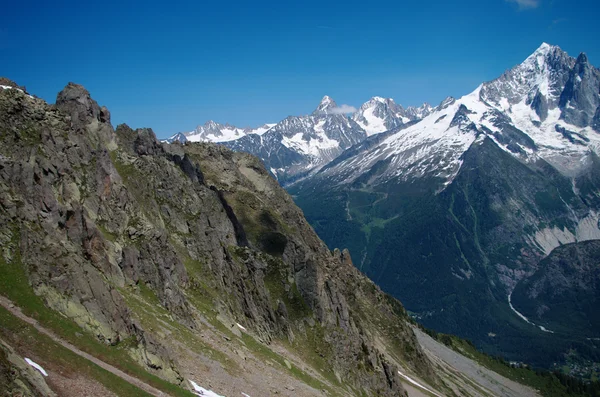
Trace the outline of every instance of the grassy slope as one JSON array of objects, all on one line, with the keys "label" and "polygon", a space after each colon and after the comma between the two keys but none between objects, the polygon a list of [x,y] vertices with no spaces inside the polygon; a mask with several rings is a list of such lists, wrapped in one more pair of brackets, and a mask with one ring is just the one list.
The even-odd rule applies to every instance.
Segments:
[{"label": "grassy slope", "polygon": [[[90,335],[84,332],[76,323],[46,307],[41,298],[35,295],[29,283],[22,265],[18,259],[8,264],[0,258],[0,290],[3,295],[10,299],[22,309],[23,313],[35,319],[43,326],[53,331],[59,336],[82,350],[157,388],[174,396],[191,396],[191,393],[175,385],[165,381],[147,372],[130,357],[127,350],[132,344],[136,345],[136,341],[124,341],[114,346],[110,346],[103,344]],[[82,370],[93,365],[81,359]],[[8,325],[7,318],[3,316],[2,323],[5,330]],[[101,382],[107,380],[104,378],[97,378]]]}]

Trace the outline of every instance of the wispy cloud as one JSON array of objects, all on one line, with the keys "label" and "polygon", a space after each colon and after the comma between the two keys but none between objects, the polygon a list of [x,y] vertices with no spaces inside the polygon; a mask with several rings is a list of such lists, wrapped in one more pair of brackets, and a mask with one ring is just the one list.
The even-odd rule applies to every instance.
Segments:
[{"label": "wispy cloud", "polygon": [[328,113],[331,114],[344,114],[353,113],[357,111],[357,108],[354,107],[349,105],[344,104],[342,105],[332,109],[328,109]]},{"label": "wispy cloud", "polygon": [[515,3],[518,5],[519,9],[531,9],[539,7],[541,0],[505,0],[509,2]]}]

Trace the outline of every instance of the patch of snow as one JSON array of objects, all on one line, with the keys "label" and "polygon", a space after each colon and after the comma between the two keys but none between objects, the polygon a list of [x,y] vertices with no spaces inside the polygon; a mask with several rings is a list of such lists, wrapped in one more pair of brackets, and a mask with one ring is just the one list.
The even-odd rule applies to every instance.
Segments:
[{"label": "patch of snow", "polygon": [[262,135],[266,132],[268,131],[276,125],[276,123],[268,123],[264,125],[253,129],[246,130],[246,134],[253,134]]},{"label": "patch of snow", "polygon": [[398,374],[412,384],[434,395],[438,397],[443,397],[443,396],[424,386],[414,380],[400,371],[398,371]]},{"label": "patch of snow", "polygon": [[44,368],[30,359],[28,358],[24,358],[25,361],[30,365],[39,371],[43,376],[47,377],[48,375],[48,374],[44,369]]},{"label": "patch of snow", "polygon": [[540,325],[536,325],[536,324],[532,322],[526,317],[514,308],[511,301],[512,294],[512,290],[511,292],[508,296],[508,302],[511,309],[514,313],[515,313],[522,319],[529,324],[534,326],[537,327],[544,332],[550,333],[554,333],[554,331],[549,330],[544,327]]},{"label": "patch of snow", "polygon": [[[374,115],[375,107],[370,107],[365,109],[362,115],[365,121],[360,120],[356,120],[359,125],[365,130],[368,136],[369,136],[386,131],[385,120]],[[382,98],[376,97],[372,99],[381,99]]]},{"label": "patch of snow", "polygon": [[189,381],[194,389],[194,393],[198,396],[207,397],[224,397],[210,390],[204,388],[198,385],[198,384],[191,380],[189,380]]},{"label": "patch of snow", "polygon": [[329,138],[324,134],[323,129],[324,119],[315,125],[315,131],[319,132],[318,136],[312,136],[308,137],[308,140],[304,140],[304,132],[299,132],[291,137],[284,136],[282,142],[283,145],[296,151],[307,155],[311,155],[317,157],[319,156],[320,152],[329,149],[337,149],[339,146],[339,142]]},{"label": "patch of snow", "polygon": [[237,327],[244,331],[248,331],[247,330],[245,327],[238,323],[236,323]]},{"label": "patch of snow", "polygon": [[561,245],[576,242],[576,238],[566,227],[561,230],[555,226],[552,228],[545,228],[541,230],[537,230],[535,234],[529,237],[529,240],[540,248],[548,256],[552,250]]},{"label": "patch of snow", "polygon": [[[0,85],[0,88],[5,89],[3,90],[10,89],[14,89],[23,93],[25,92],[22,89],[13,87],[12,86]],[[33,99],[33,96],[28,94],[27,95],[28,97]]]},{"label": "patch of snow", "polygon": [[599,220],[599,215],[594,212],[590,212],[584,219],[579,220],[576,231],[577,241],[600,240],[600,229],[598,228]]}]

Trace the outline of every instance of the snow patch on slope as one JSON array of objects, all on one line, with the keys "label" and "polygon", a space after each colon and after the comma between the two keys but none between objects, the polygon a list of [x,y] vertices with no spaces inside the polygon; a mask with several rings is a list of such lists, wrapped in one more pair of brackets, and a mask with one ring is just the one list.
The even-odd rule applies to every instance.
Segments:
[{"label": "snow patch on slope", "polygon": [[44,369],[44,368],[30,359],[28,358],[24,358],[25,361],[30,365],[40,372],[43,376],[47,377],[48,375],[48,374]]},{"label": "snow patch on slope", "polygon": [[204,397],[225,397],[210,390],[204,388],[198,385],[198,384],[191,380],[189,380],[190,383],[194,389],[194,394]]},{"label": "snow patch on slope", "polygon": [[[303,132],[299,132],[291,137],[284,136],[282,142],[283,145],[303,154],[318,157],[322,150],[331,149],[339,148],[339,142],[329,138],[324,134],[320,135],[317,137],[309,137],[305,140]],[[322,122],[321,125],[316,124],[315,129],[318,131],[322,132]]]}]

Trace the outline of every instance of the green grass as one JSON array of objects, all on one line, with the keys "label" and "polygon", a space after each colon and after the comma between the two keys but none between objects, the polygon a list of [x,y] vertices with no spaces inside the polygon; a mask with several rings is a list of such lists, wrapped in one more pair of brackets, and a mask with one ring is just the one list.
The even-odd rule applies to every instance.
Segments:
[{"label": "green grass", "polygon": [[251,335],[242,332],[242,340],[245,346],[259,357],[266,361],[270,361],[280,365],[282,369],[286,370],[297,379],[317,390],[327,390],[331,396],[339,396],[335,389],[326,384],[292,364],[291,369],[288,368],[283,357],[273,351],[265,345],[255,340]]},{"label": "green grass", "polygon": [[[130,289],[121,289],[122,294],[126,300],[128,305],[134,312],[136,316],[144,327],[154,331],[167,330],[171,331],[171,337],[176,339],[192,351],[205,356],[220,363],[224,369],[232,375],[240,372],[241,370],[237,363],[229,359],[227,355],[205,343],[201,338],[183,325],[174,320],[168,311],[158,303],[156,296],[153,291],[142,283],[139,283],[140,294]],[[215,323],[219,322],[215,318]]]},{"label": "green grass", "polygon": [[17,318],[4,308],[0,306],[0,335],[19,351],[19,346],[23,346],[25,351],[34,355],[44,362],[52,363],[52,367],[58,367],[67,372],[75,372],[87,378],[94,379],[119,396],[124,397],[151,396],[149,394],[98,366],[79,356],[55,342],[47,336],[38,332],[34,327]]},{"label": "green grass", "polygon": [[51,330],[62,338],[88,353],[151,385],[156,388],[175,396],[191,396],[191,393],[148,372],[131,358],[128,351],[132,344],[131,340],[121,342],[111,346],[102,343],[87,333],[73,321],[46,307],[42,299],[34,294],[19,258],[18,252],[16,252],[12,262],[7,263],[0,257],[0,293],[10,299],[22,309],[23,313],[35,319],[43,326]]}]

